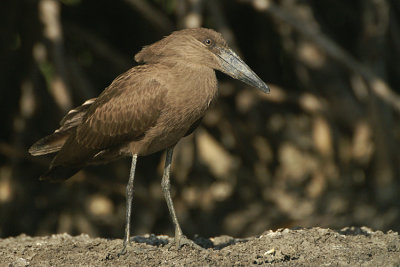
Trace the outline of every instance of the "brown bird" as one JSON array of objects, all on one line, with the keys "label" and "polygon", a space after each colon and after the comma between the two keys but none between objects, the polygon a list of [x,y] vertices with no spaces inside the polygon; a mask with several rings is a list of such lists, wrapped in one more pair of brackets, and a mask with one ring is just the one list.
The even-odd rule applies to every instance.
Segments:
[{"label": "brown bird", "polygon": [[166,160],[161,185],[175,229],[175,244],[180,247],[191,242],[183,234],[177,219],[170,193],[170,169],[174,145],[182,138],[190,134],[199,124],[206,111],[217,97],[217,83],[215,70],[219,70],[232,77],[269,93],[269,88],[228,46],[220,34],[210,29],[199,28],[176,31],[156,43],[145,47],[135,55],[135,61],[143,64],[132,68],[119,76],[96,98],[88,100],[80,106],[72,110],[61,120],[59,128],[52,134],[36,142],[28,151],[35,156],[58,152],[52,161],[49,170],[41,176],[41,180],[62,181],[67,179],[87,165],[107,162],[123,156],[132,156],[132,161],[130,175],[126,191],[126,226],[122,253],[126,252],[126,247],[130,239],[130,224],[133,193],[133,185],[137,156],[147,155],[166,149]]}]

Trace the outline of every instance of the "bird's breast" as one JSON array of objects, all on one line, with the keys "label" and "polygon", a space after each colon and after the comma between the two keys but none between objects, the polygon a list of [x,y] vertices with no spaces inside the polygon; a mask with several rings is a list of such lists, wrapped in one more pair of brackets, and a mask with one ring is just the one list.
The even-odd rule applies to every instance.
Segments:
[{"label": "bird's breast", "polygon": [[164,114],[175,114],[172,116],[167,116],[164,118],[174,124],[174,127],[186,130],[195,122],[200,118],[203,117],[208,108],[210,107],[217,97],[217,82],[215,72],[211,69],[206,69],[206,70],[195,72],[181,72],[177,78],[174,87],[169,90],[167,96],[165,110]]},{"label": "bird's breast", "polygon": [[202,118],[207,110],[217,97],[217,83],[214,70],[206,75],[198,75],[183,77],[169,83],[170,87],[165,97],[165,105],[157,122],[154,126],[147,131],[144,137],[140,142],[132,143],[133,150],[140,150],[136,152],[142,155],[154,153],[174,145],[188,132],[192,125]]}]

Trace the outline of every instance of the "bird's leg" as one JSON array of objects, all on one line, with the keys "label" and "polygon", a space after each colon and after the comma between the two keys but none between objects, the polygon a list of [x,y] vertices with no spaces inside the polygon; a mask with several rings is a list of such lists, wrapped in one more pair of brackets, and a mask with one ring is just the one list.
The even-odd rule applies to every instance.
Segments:
[{"label": "bird's leg", "polygon": [[183,234],[178,221],[173,204],[170,193],[170,171],[172,159],[173,151],[173,147],[171,147],[166,150],[166,155],[164,171],[162,179],[161,185],[166,202],[175,228],[175,245],[179,248],[184,245],[193,244],[197,246],[194,242],[190,240],[185,236]]},{"label": "bird's leg", "polygon": [[130,234],[131,214],[132,209],[133,193],[133,185],[135,173],[136,164],[137,160],[137,154],[133,154],[129,179],[126,189],[126,220],[125,233],[123,243],[123,247],[120,253],[118,254],[122,255],[126,253],[126,248],[130,241]]}]

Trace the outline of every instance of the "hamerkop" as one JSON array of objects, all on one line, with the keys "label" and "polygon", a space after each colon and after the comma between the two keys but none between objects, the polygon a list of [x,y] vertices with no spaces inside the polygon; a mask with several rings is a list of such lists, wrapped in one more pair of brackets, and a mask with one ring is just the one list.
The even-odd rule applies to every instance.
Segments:
[{"label": "hamerkop", "polygon": [[135,57],[136,61],[143,64],[132,68],[119,76],[96,98],[88,100],[80,106],[72,110],[61,120],[59,128],[52,134],[36,142],[28,151],[34,156],[58,152],[52,161],[49,170],[41,176],[41,180],[61,181],[69,178],[87,165],[107,162],[123,156],[132,156],[132,161],[130,175],[126,191],[126,223],[123,250],[125,252],[130,239],[130,224],[133,193],[133,185],[137,156],[147,155],[166,149],[166,160],[161,185],[175,229],[175,243],[178,247],[191,242],[183,234],[177,219],[170,193],[170,169],[174,147],[181,138],[190,134],[198,125],[207,110],[217,97],[217,83],[215,70],[219,70],[232,77],[269,93],[269,88],[228,46],[220,34],[210,29],[199,28],[176,31],[159,41],[142,49]]}]

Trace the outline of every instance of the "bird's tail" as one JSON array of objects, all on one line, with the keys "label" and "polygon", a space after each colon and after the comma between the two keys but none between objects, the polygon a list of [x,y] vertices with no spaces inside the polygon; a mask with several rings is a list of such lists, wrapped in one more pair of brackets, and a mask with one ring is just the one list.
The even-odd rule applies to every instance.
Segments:
[{"label": "bird's tail", "polygon": [[95,100],[95,98],[86,101],[80,106],[69,111],[60,122],[60,127],[52,134],[41,139],[32,145],[29,149],[29,153],[34,156],[49,154],[57,152],[61,149],[68,138],[75,129],[81,122],[88,109]]},{"label": "bird's tail", "polygon": [[61,182],[66,180],[81,170],[81,167],[75,167],[59,165],[58,166],[50,167],[50,168],[47,172],[40,176],[40,180],[45,181],[57,182]]},{"label": "bird's tail", "polygon": [[70,132],[56,132],[52,134],[41,139],[33,144],[28,150],[31,155],[35,156],[48,154],[58,152],[62,147],[68,138],[70,134]]}]

